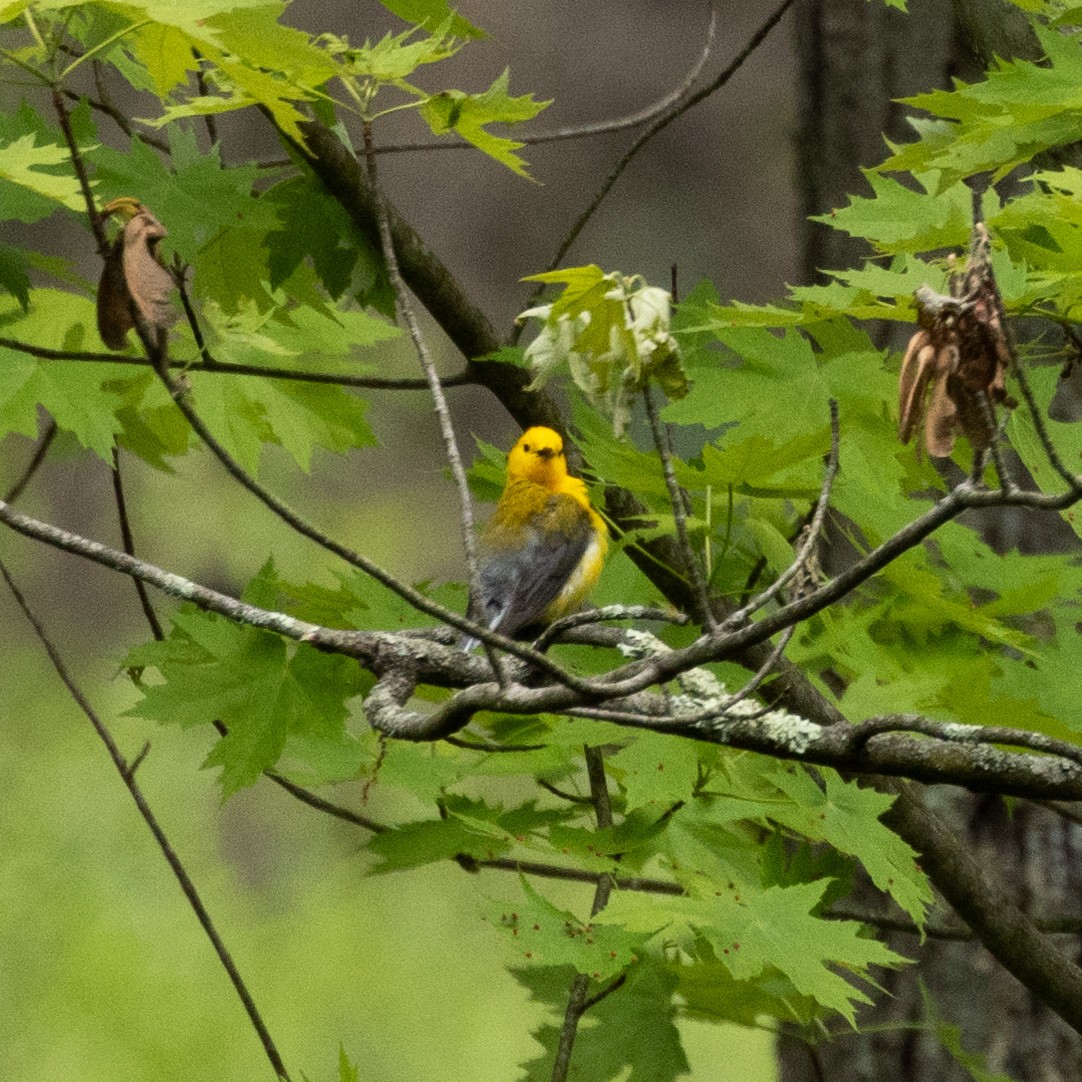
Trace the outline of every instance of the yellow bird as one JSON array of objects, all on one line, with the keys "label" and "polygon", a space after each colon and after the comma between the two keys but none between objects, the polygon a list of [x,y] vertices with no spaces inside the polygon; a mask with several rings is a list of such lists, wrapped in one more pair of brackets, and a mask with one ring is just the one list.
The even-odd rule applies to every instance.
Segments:
[{"label": "yellow bird", "polygon": [[[549,623],[579,608],[598,580],[608,545],[608,528],[590,503],[585,482],[568,474],[561,435],[547,427],[531,427],[520,438],[508,455],[505,489],[480,538],[478,595],[470,605],[471,615],[495,631],[512,636],[521,629]],[[469,640],[463,643],[468,650],[477,640]]]}]

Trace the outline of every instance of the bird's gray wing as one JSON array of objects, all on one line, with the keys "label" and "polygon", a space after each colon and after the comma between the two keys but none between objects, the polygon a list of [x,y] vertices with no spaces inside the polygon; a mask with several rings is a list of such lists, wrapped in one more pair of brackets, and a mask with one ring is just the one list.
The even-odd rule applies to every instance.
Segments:
[{"label": "bird's gray wing", "polygon": [[535,527],[526,527],[513,547],[500,545],[498,536],[482,546],[479,561],[479,597],[472,607],[473,615],[494,630],[509,635],[538,621],[544,611],[556,597],[581,560],[590,543],[592,531],[589,515],[583,510],[581,517],[576,516],[571,530],[561,531],[557,542]]}]

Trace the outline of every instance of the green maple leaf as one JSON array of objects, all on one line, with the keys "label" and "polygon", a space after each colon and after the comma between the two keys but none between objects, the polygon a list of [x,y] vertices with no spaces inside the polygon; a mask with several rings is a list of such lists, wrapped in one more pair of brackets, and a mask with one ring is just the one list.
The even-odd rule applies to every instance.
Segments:
[{"label": "green maple leaf", "polygon": [[[237,625],[223,617],[184,606],[174,617],[171,633],[164,641],[143,646],[129,654],[128,664],[157,668],[163,682],[143,684],[143,697],[128,714],[186,727],[222,721],[229,732],[213,747],[204,764],[222,766],[221,782],[224,797],[253,783],[279,760],[290,735],[296,734],[352,743],[345,731],[346,702],[369,683],[352,660],[291,643],[265,631]],[[274,581],[273,565],[267,564],[244,597],[251,602],[272,600]]]},{"label": "green maple leaf", "polygon": [[513,124],[532,119],[552,102],[537,102],[530,94],[514,97],[508,94],[509,73],[506,69],[483,94],[469,94],[455,90],[439,93],[422,104],[420,112],[436,135],[453,131],[491,157],[505,165],[519,175],[530,179],[525,161],[515,153],[524,144],[505,137],[497,136],[486,130],[486,126],[494,123]]},{"label": "green maple leaf", "polygon": [[659,813],[676,803],[684,801],[691,796],[699,777],[699,747],[695,742],[687,740],[674,740],[662,734],[643,732],[624,748],[606,759],[606,768],[619,782],[625,794],[627,809],[653,805]]},{"label": "green maple leaf", "polygon": [[689,949],[700,937],[709,943],[714,955],[738,982],[755,979],[779,972],[799,995],[811,998],[823,1009],[836,1011],[852,1023],[856,1003],[870,1002],[866,995],[837,972],[837,968],[870,981],[870,966],[896,966],[905,960],[876,940],[867,937],[858,922],[825,920],[815,914],[830,883],[829,879],[787,886],[773,886],[760,890],[746,884],[733,893],[720,890],[710,897],[632,898],[626,893],[617,894],[597,920],[615,920],[630,931],[662,931],[669,938],[681,938]]},{"label": "green maple leaf", "polygon": [[[124,389],[140,377],[125,366],[39,359],[0,346],[0,430],[36,435],[38,405],[49,411],[61,428],[72,433],[81,444],[111,463],[113,439],[124,428],[116,413],[122,407]],[[0,334],[48,348],[68,351],[99,347],[94,306],[87,298],[56,290],[42,289],[30,291],[25,311],[14,299],[0,298]]]},{"label": "green maple leaf", "polygon": [[[55,210],[57,206],[76,211],[85,210],[85,204],[78,180],[70,169],[70,151],[65,147],[49,143],[38,145],[36,135],[27,133],[4,146],[0,146],[0,201],[5,217],[32,222]],[[49,172],[61,166],[63,172]],[[12,188],[25,190],[22,194]]]},{"label": "green maple leaf", "polygon": [[892,797],[841,779],[833,770],[822,770],[823,790],[804,770],[776,772],[776,784],[795,801],[791,807],[776,806],[769,814],[776,821],[794,829],[813,841],[826,841],[835,848],[860,860],[878,889],[890,895],[910,916],[922,928],[927,908],[933,900],[930,884],[918,865],[916,852],[879,820],[894,802]]},{"label": "green maple leaf", "polygon": [[628,930],[615,923],[601,923],[601,917],[586,920],[551,903],[521,878],[524,897],[490,902],[484,909],[484,918],[502,933],[517,960],[544,966],[568,965],[598,981],[608,980],[637,963],[649,934]]},{"label": "green maple leaf", "polygon": [[[673,995],[676,985],[674,976],[664,967],[644,960],[628,971],[624,985],[592,1007],[577,1033],[571,1065],[571,1075],[596,1082],[615,1078],[632,1082],[672,1082],[687,1075],[690,1069],[676,1024],[677,1013]],[[574,971],[567,965],[511,970],[517,981],[530,991],[532,999],[543,1003],[550,1014],[561,1021]],[[521,1082],[549,1082],[562,1027],[549,1021],[533,1033],[546,1051],[522,1066]]]}]

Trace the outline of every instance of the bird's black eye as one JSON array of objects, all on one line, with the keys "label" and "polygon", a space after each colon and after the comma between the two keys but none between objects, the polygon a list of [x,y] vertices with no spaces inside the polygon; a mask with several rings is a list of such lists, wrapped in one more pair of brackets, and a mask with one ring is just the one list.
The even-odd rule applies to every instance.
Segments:
[{"label": "bird's black eye", "polygon": [[524,444],[522,449],[526,452],[530,452],[531,449],[529,444]]}]

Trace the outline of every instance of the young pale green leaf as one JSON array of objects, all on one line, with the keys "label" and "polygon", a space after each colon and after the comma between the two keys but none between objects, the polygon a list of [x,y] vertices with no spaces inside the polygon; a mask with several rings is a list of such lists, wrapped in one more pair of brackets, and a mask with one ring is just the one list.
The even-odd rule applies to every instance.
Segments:
[{"label": "young pale green leaf", "polygon": [[896,150],[893,156],[876,168],[881,172],[939,173],[939,192],[965,177],[990,171],[997,180],[1044,151],[1078,141],[1082,131],[1079,112],[1082,107],[1082,51],[1077,38],[1034,22],[1033,31],[1045,55],[1045,63],[1037,64],[1027,60],[999,61],[984,81],[968,85],[957,81],[951,90],[937,90],[904,100],[939,119],[913,123],[921,138]]},{"label": "young pale green leaf", "polygon": [[381,4],[394,14],[407,21],[432,28],[448,22],[450,33],[459,38],[469,38],[482,39],[487,37],[486,33],[452,8],[446,0],[380,0]]},{"label": "young pale green leaf", "polygon": [[518,319],[537,318],[544,321],[540,331],[524,352],[534,376],[531,389],[541,388],[565,363],[574,384],[612,418],[613,431],[619,437],[629,425],[633,398],[653,379],[671,399],[686,396],[688,387],[677,340],[670,331],[671,297],[663,290],[646,285],[641,278],[603,272],[596,264],[533,275],[524,280],[565,284],[563,292],[554,302],[522,312]]},{"label": "young pale green leaf", "polygon": [[967,244],[972,222],[970,189],[959,182],[944,187],[939,175],[917,177],[925,190],[917,191],[875,171],[866,170],[865,175],[873,191],[873,197],[850,196],[849,204],[817,219],[854,236],[868,239],[881,252],[926,252],[949,246],[963,248]]},{"label": "young pale green leaf", "polygon": [[505,70],[485,92],[470,95],[460,91],[445,91],[430,98],[421,105],[421,114],[435,134],[440,135],[453,131],[482,151],[519,175],[531,180],[526,163],[516,152],[525,144],[494,134],[486,129],[490,124],[514,124],[532,119],[552,102],[537,102],[530,93],[515,98],[508,94],[509,71]]},{"label": "young pale green leaf", "polygon": [[451,31],[451,19],[447,18],[432,26],[427,36],[414,28],[397,35],[388,34],[374,44],[368,41],[361,46],[351,46],[346,38],[324,33],[321,40],[328,53],[336,58],[340,66],[339,72],[377,88],[382,84],[391,84],[415,98],[425,98],[424,93],[406,82],[406,78],[421,66],[439,62],[456,54],[463,45]]},{"label": "young pale green leaf", "polygon": [[[85,210],[85,204],[79,182],[70,168],[70,152],[66,147],[50,144],[38,145],[34,134],[28,133],[0,148],[0,204],[5,218],[32,222],[43,216],[41,199],[50,212],[58,206],[74,211]],[[11,187],[21,188],[39,198],[24,199],[18,192],[12,193]],[[48,172],[59,166],[64,166],[64,172]]]}]

